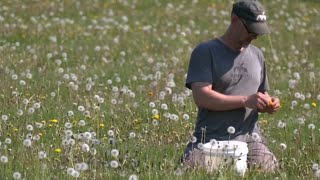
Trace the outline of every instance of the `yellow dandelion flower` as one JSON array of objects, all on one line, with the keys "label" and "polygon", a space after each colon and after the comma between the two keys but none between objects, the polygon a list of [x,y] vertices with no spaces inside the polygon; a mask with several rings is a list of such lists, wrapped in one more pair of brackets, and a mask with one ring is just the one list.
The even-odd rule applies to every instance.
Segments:
[{"label": "yellow dandelion flower", "polygon": [[152,117],[155,119],[159,119],[160,117],[160,115],[158,114],[156,114]]},{"label": "yellow dandelion flower", "polygon": [[317,105],[314,101],[311,105],[314,107],[318,106]]},{"label": "yellow dandelion flower", "polygon": [[18,129],[16,128],[12,129],[15,131],[18,131]]},{"label": "yellow dandelion flower", "polygon": [[49,121],[53,123],[58,123],[60,121],[56,119],[52,119],[52,120]]},{"label": "yellow dandelion flower", "polygon": [[148,94],[150,97],[154,97],[152,96],[154,95],[152,91],[149,91]]},{"label": "yellow dandelion flower", "polygon": [[47,122],[43,120],[41,122],[44,124]]},{"label": "yellow dandelion flower", "polygon": [[102,123],[100,123],[99,126],[100,127],[102,128],[106,126]]},{"label": "yellow dandelion flower", "polygon": [[60,148],[56,148],[54,151],[57,153],[61,153],[62,150]]},{"label": "yellow dandelion flower", "polygon": [[54,125],[50,124],[49,123],[48,127],[52,127]]}]

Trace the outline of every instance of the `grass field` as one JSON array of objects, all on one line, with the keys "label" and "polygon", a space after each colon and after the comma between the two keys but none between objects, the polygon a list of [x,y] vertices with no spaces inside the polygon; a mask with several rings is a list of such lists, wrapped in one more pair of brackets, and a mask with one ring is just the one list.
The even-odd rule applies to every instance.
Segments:
[{"label": "grass field", "polygon": [[[184,87],[187,68],[192,49],[199,43],[219,36],[225,31],[229,23],[232,2],[220,0],[205,1],[195,0],[104,0],[24,0],[1,0],[0,5],[0,148],[0,179],[154,179],[241,179],[231,169],[223,169],[212,174],[208,174],[202,169],[187,170],[178,162],[187,143],[192,135],[197,111],[190,91]],[[269,81],[271,88],[270,94],[281,97],[282,109],[274,115],[261,114],[259,123],[269,141],[269,146],[279,160],[281,166],[274,174],[265,174],[258,171],[247,172],[242,179],[311,179],[320,177],[318,166],[320,162],[319,112],[320,102],[320,42],[318,38],[320,30],[320,3],[316,0],[280,0],[268,1],[264,0],[269,24],[273,33],[262,37],[254,42],[264,53],[268,67]],[[282,150],[280,144],[285,144],[287,148]]]}]

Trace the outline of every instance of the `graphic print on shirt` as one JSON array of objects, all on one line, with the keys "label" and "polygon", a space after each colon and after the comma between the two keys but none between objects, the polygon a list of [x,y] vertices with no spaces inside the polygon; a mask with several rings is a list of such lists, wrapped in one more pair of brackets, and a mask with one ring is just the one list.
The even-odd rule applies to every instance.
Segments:
[{"label": "graphic print on shirt", "polygon": [[244,78],[247,78],[249,75],[248,71],[245,65],[243,64],[245,63],[240,63],[240,64],[233,68],[233,73],[231,74],[232,80],[230,84],[230,86],[233,86],[239,83],[240,80]]}]

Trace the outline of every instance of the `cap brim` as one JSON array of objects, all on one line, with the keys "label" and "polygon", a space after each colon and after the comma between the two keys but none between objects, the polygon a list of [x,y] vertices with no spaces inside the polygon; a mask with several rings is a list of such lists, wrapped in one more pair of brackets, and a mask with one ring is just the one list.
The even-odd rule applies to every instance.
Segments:
[{"label": "cap brim", "polygon": [[246,21],[246,24],[250,31],[255,33],[259,35],[268,34],[271,32],[269,28],[266,23],[267,22],[254,22]]}]

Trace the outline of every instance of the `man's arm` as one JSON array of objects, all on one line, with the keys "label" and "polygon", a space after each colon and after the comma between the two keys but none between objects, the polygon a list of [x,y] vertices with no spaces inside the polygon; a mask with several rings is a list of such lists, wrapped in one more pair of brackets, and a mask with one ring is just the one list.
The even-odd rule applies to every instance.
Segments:
[{"label": "man's arm", "polygon": [[212,86],[210,83],[202,82],[195,82],[190,86],[192,87],[193,97],[195,102],[198,107],[200,107],[216,111],[224,111],[229,110],[246,107],[254,109],[264,109],[268,104],[268,100],[269,100],[265,94],[258,92],[249,96],[235,96],[225,95],[220,93],[213,90],[212,91]]}]

